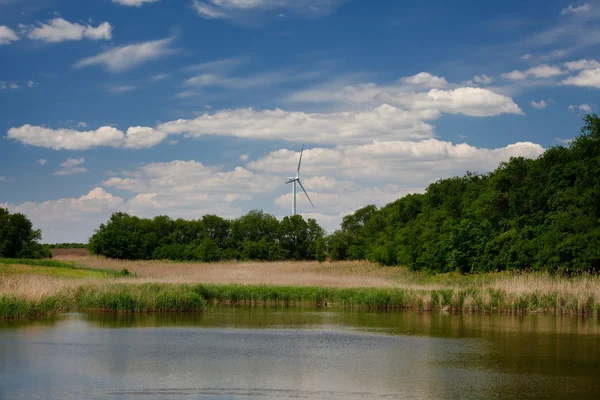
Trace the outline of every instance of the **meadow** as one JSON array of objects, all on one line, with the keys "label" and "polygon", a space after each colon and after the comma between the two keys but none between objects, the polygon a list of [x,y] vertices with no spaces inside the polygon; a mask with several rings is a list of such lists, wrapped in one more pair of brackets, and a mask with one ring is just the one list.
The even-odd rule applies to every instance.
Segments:
[{"label": "meadow", "polygon": [[504,313],[524,313],[539,312],[593,316],[600,315],[600,275],[586,274],[571,277],[541,272],[507,272],[476,274],[431,274],[411,271],[402,267],[384,267],[367,261],[317,262],[244,262],[220,263],[183,263],[152,261],[122,261],[78,254],[57,254],[54,260],[26,260],[0,259],[0,318],[14,318],[73,311],[106,311],[121,312],[196,311],[219,305],[236,306],[305,306],[384,309],[411,309],[421,311]]}]

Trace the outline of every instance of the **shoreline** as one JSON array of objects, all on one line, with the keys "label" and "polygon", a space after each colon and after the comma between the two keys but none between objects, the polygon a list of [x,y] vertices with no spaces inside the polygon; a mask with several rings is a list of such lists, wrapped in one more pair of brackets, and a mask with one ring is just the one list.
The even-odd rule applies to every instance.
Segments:
[{"label": "shoreline", "polygon": [[216,284],[132,283],[85,284],[61,289],[56,294],[42,295],[35,299],[17,295],[0,293],[0,319],[11,319],[28,318],[72,312],[145,313],[178,312],[196,312],[219,306],[238,307],[280,307],[305,306],[339,309],[441,311],[492,314],[520,314],[543,313],[592,317],[600,317],[600,304],[593,295],[575,295],[558,291],[543,293],[539,291],[524,293],[512,293],[498,289],[469,287],[432,290],[393,288],[342,288],[306,286]]}]

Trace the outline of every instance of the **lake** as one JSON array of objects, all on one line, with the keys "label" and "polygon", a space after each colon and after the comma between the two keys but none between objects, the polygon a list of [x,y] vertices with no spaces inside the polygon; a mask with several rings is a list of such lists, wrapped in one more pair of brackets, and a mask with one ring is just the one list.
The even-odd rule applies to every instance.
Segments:
[{"label": "lake", "polygon": [[197,314],[119,315],[113,314],[74,314],[31,322],[0,322],[0,399],[414,399],[472,398],[508,399],[541,398],[600,398],[600,324],[597,318],[587,319],[549,315],[529,315],[525,316],[402,312],[337,311],[300,308],[218,308]]}]

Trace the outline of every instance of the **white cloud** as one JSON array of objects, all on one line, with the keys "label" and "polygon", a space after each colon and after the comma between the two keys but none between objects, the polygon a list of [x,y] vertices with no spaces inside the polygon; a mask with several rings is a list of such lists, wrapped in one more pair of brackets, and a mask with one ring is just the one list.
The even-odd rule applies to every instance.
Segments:
[{"label": "white cloud", "polygon": [[108,22],[104,22],[96,27],[88,25],[87,26],[76,23],[72,23],[60,18],[56,18],[46,23],[39,22],[37,27],[30,27],[26,37],[32,40],[40,40],[48,42],[61,42],[71,40],[81,40],[85,38],[93,40],[110,40],[112,37],[112,27]]},{"label": "white cloud", "polygon": [[81,123],[80,121],[77,125],[78,128],[87,128],[87,126],[88,126],[86,122],[81,121]]},{"label": "white cloud", "polygon": [[27,81],[25,83],[28,88],[32,88],[38,85],[33,81],[31,80]]},{"label": "white cloud", "polygon": [[582,60],[567,62],[564,64],[567,69],[571,71],[576,71],[588,69],[600,68],[600,62],[599,62],[594,59],[586,60],[588,59],[580,59]]},{"label": "white cloud", "polygon": [[[523,114],[522,110],[514,102],[511,98],[494,92],[488,89],[471,87],[458,87],[452,90],[445,90],[434,88],[427,91],[423,86],[442,85],[449,85],[445,80],[427,73],[421,73],[410,77],[402,78],[399,84],[380,85],[373,83],[366,83],[350,85],[337,83],[321,85],[291,94],[287,98],[287,102],[314,103],[331,103],[359,105],[363,108],[368,106],[387,105],[401,107],[412,112],[421,112],[421,119],[428,120],[438,118],[441,113],[460,114],[471,116],[492,116],[504,113]],[[480,82],[491,82],[491,78],[485,74],[477,77]]]},{"label": "white cloud", "polygon": [[72,150],[87,150],[95,147],[106,146],[117,147],[121,145],[124,140],[124,133],[115,128],[108,126],[101,127],[96,130],[88,131],[78,131],[71,129],[59,129],[55,130],[40,126],[34,126],[27,124],[17,128],[10,128],[6,137],[22,142],[23,144],[49,148],[57,150],[61,149]]},{"label": "white cloud", "polygon": [[[530,158],[538,157],[544,150],[540,145],[528,142],[521,142],[495,149],[478,148],[464,143],[459,144],[433,139],[418,141],[374,141],[368,144],[353,146],[339,146],[335,148],[312,148],[304,151],[302,173],[308,176],[325,176],[347,180],[386,183],[391,181],[405,186],[416,187],[424,187],[430,183],[439,179],[463,174],[467,171],[487,172],[496,168],[500,162],[515,156]],[[263,172],[284,174],[295,169],[294,160],[298,160],[299,152],[284,149],[275,151],[260,159],[247,164],[250,169]]]},{"label": "white cloud", "polygon": [[149,127],[139,127],[132,127],[128,128],[126,138],[124,145],[125,147],[138,149],[143,148],[147,148],[152,147],[163,141],[167,137],[166,133],[159,131],[153,129]]},{"label": "white cloud", "polygon": [[41,229],[46,242],[84,242],[101,223],[106,221],[111,213],[118,210],[123,204],[123,199],[106,192],[98,186],[85,195],[78,198],[64,198],[37,203],[33,202],[27,202],[17,205],[7,205],[10,211],[26,214],[31,220],[35,227]]},{"label": "white cloud", "polygon": [[101,53],[97,55],[83,59],[74,65],[78,68],[94,65],[104,65],[110,72],[116,72],[131,69],[145,62],[158,59],[174,52],[174,50],[169,47],[173,40],[172,38],[169,38],[160,40],[144,42],[115,48]]},{"label": "white cloud", "polygon": [[539,110],[544,109],[550,104],[552,103],[552,100],[550,98],[548,101],[544,100],[541,100],[537,102],[536,101],[532,101],[531,104],[532,107]]},{"label": "white cloud", "polygon": [[239,156],[239,160],[243,162],[244,162],[248,161],[249,157],[249,155],[247,154],[243,154]]},{"label": "white cloud", "polygon": [[113,177],[103,182],[103,186],[131,192],[135,195],[127,201],[123,209],[134,214],[148,216],[166,213],[174,217],[196,218],[208,213],[229,216],[239,215],[243,211],[233,204],[252,200],[254,195],[270,192],[282,183],[267,174],[257,174],[240,167],[224,172],[221,167],[208,167],[199,162],[178,160],[163,163],[152,163],[141,166],[135,171],[136,178],[127,177],[128,173],[123,173],[123,177]]},{"label": "white cloud", "polygon": [[110,92],[114,94],[120,94],[129,92],[133,91],[137,89],[137,87],[132,85],[120,85],[122,86],[118,86],[109,88],[109,92]]},{"label": "white cloud", "polygon": [[533,56],[532,54],[528,53],[525,54],[520,57],[523,60],[528,60],[532,58]]},{"label": "white cloud", "polygon": [[473,77],[473,82],[479,84],[489,84],[493,82],[493,78],[490,77],[484,74],[482,75],[477,75]]},{"label": "white cloud", "polygon": [[392,95],[384,92],[376,96],[383,103],[374,108],[356,111],[321,113],[292,112],[279,109],[258,111],[247,109],[222,110],[214,113],[207,113],[191,120],[182,119],[163,123],[155,127],[131,127],[126,136],[120,131],[111,127],[102,127],[95,131],[81,132],[67,129],[55,130],[38,126],[25,125],[20,128],[10,128],[8,137],[33,145],[58,149],[81,150],[99,146],[143,148],[154,146],[170,135],[184,134],[188,137],[215,135],[263,139],[279,139],[328,144],[366,143],[375,138],[383,140],[417,140],[434,136],[434,127],[425,121],[439,118],[443,113],[482,117],[499,115],[505,113],[523,115],[523,111],[509,97],[495,93],[487,89],[467,87],[450,90],[431,89],[427,92]]},{"label": "white cloud", "polygon": [[426,94],[416,97],[411,104],[412,108],[418,110],[437,110],[451,114],[460,114],[481,117],[499,115],[505,113],[523,115],[523,111],[513,101],[510,97],[495,93],[487,89],[466,87],[447,91],[437,89],[433,89]]},{"label": "white cloud", "polygon": [[524,71],[515,70],[511,72],[502,74],[501,75],[503,78],[511,80],[521,80],[526,78],[532,76],[536,78],[548,78],[563,74],[564,73],[559,67],[543,64]]},{"label": "white cloud", "polygon": [[562,81],[563,84],[568,85],[573,85],[577,86],[584,87],[600,88],[600,68],[596,68],[594,69],[589,69],[580,71],[578,75],[570,77]]},{"label": "white cloud", "polygon": [[85,163],[85,158],[81,157],[83,158],[77,159],[68,159],[60,164],[61,169],[54,172],[53,175],[61,176],[87,172],[87,168],[81,166]]},{"label": "white cloud", "polygon": [[177,120],[161,124],[155,129],[170,134],[185,134],[192,137],[207,135],[217,135],[267,139],[278,139],[336,144],[340,143],[363,142],[374,137],[416,139],[433,136],[433,127],[422,121],[422,113],[405,111],[389,105],[383,105],[369,111],[322,113],[289,112],[280,109],[259,111],[248,109],[225,110],[210,114],[205,114],[193,120]]},{"label": "white cloud", "polygon": [[585,3],[585,4],[578,6],[574,7],[573,5],[569,5],[568,7],[562,9],[560,13],[560,15],[573,14],[585,13],[591,11],[592,8],[590,4]]},{"label": "white cloud", "polygon": [[403,78],[402,77],[402,82],[411,85],[421,86],[429,88],[443,88],[448,86],[448,83],[444,77],[440,77],[430,74],[426,72],[422,72],[415,75]]},{"label": "white cloud", "polygon": [[0,46],[9,44],[12,42],[17,41],[20,39],[18,35],[11,29],[6,26],[2,25],[0,25]]},{"label": "white cloud", "polygon": [[[236,0],[192,0],[192,4],[195,10],[200,17],[209,19],[232,18],[237,18],[252,12],[260,12],[278,10],[286,10],[290,13],[294,13],[300,15],[314,16],[325,15],[331,12],[342,0]],[[286,16],[288,14],[278,13],[279,18],[282,15]]]},{"label": "white cloud", "polygon": [[6,181],[4,180],[7,179],[3,176],[0,176],[0,182]]},{"label": "white cloud", "polygon": [[206,3],[202,1],[197,0],[193,0],[193,4],[194,8],[199,16],[203,18],[213,19],[224,18],[228,15],[225,12],[219,11],[219,9]]},{"label": "white cloud", "polygon": [[591,113],[592,111],[592,105],[585,103],[584,104],[576,105],[571,105],[568,107],[569,111],[573,112],[580,111],[586,113]]},{"label": "white cloud", "polygon": [[112,0],[114,4],[115,3],[126,6],[130,6],[139,7],[143,5],[145,3],[152,3],[157,1],[159,0]]},{"label": "white cloud", "polygon": [[37,162],[40,166],[44,166],[47,162],[47,160],[42,158],[40,159],[38,159]]}]

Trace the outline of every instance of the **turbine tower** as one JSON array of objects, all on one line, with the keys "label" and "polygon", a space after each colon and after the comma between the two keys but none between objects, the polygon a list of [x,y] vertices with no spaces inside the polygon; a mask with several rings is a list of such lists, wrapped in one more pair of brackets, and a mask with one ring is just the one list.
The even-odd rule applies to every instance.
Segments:
[{"label": "turbine tower", "polygon": [[293,183],[293,202],[292,215],[296,215],[296,181],[300,185],[310,203],[314,208],[314,205],[311,200],[303,186],[300,180],[300,170],[303,152],[304,145],[302,145],[302,148],[297,169],[296,177],[289,177],[286,184]]}]

